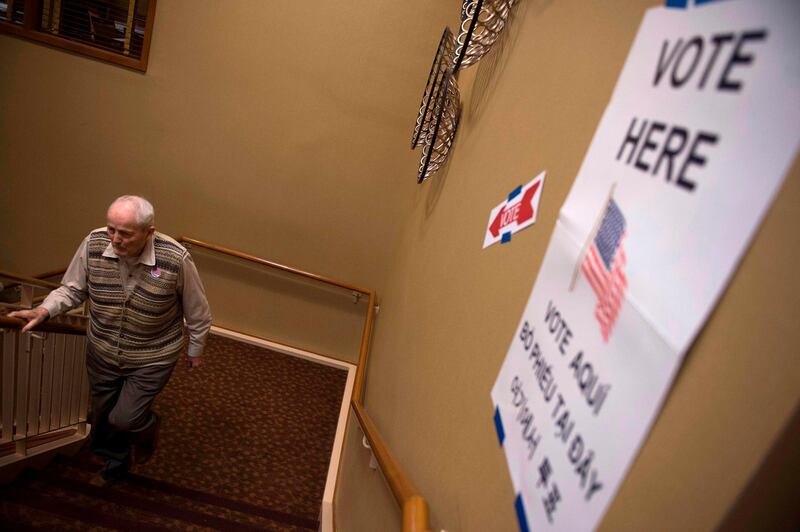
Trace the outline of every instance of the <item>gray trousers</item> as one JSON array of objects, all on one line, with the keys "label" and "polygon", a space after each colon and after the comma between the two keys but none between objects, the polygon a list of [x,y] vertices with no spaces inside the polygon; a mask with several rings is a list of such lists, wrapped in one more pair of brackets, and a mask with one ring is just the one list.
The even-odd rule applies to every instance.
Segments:
[{"label": "gray trousers", "polygon": [[94,353],[91,344],[87,348],[87,370],[92,399],[92,416],[93,434],[90,449],[96,454],[112,462],[118,462],[124,468],[129,463],[131,443],[149,437],[155,425],[155,418],[150,410],[151,404],[167,383],[174,368],[174,364],[133,368],[121,368],[107,362]]}]

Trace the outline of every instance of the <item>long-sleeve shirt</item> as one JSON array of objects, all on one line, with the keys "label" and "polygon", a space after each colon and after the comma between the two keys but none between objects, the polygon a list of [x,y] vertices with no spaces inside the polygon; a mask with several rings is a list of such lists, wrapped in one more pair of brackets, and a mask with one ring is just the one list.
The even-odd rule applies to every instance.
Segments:
[{"label": "long-sleeve shirt", "polygon": [[[177,291],[180,298],[189,337],[188,355],[193,357],[202,355],[212,319],[204,288],[195,265],[190,255],[187,251],[183,257],[177,284]],[[54,317],[78,306],[88,298],[88,258],[87,245],[90,237],[88,235],[78,248],[69,266],[62,279],[60,287],[49,294],[41,306],[49,312],[50,317]],[[116,258],[121,281],[128,296],[133,290],[142,268],[149,270],[156,265],[153,236],[150,236],[139,256],[130,258],[117,256],[110,244],[103,253],[104,257]]]}]

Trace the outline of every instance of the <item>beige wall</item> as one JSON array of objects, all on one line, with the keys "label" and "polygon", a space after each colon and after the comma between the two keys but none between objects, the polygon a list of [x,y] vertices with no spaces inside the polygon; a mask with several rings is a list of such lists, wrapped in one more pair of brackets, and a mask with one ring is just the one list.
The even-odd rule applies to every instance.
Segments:
[{"label": "beige wall", "polygon": [[[124,193],[141,193],[153,200],[157,210],[157,228],[174,236],[185,235],[222,244],[289,265],[381,289],[414,188],[417,155],[408,149],[418,95],[419,73],[436,42],[446,14],[458,9],[456,0],[445,2],[294,2],[171,0],[158,3],[148,73],[143,74],[0,34],[0,228],[0,268],[31,274],[66,265],[86,231],[104,224],[105,208],[114,197]],[[329,304],[291,302],[280,293],[264,298],[248,293],[241,274],[206,260],[200,271],[211,293],[215,322],[264,336],[295,341],[315,350],[350,358],[356,354],[361,325],[349,296]]]},{"label": "beige wall", "polygon": [[401,530],[402,514],[379,468],[374,469],[370,467],[370,450],[363,445],[363,433],[355,415],[351,414],[347,428],[345,446],[348,458],[342,461],[336,493],[334,514],[337,532],[388,532]]},{"label": "beige wall", "polygon": [[[493,427],[490,391],[534,282],[560,208],[570,188],[613,89],[645,8],[657,1],[589,2],[579,1],[523,2],[502,50],[462,76],[464,114],[448,171],[416,189],[381,308],[364,402],[392,448],[430,504],[434,530],[482,532],[517,530],[511,485],[505,461]],[[800,250],[800,169],[795,163],[782,190],[726,293],[687,357],[652,432],[600,527],[604,530],[710,530],[720,523],[798,404],[800,375],[797,353],[800,335],[797,323],[800,283],[794,273]],[[511,243],[480,249],[489,211],[517,185],[528,181],[544,169],[548,173],[536,226],[514,235]],[[382,490],[382,480],[362,476],[361,497]],[[358,439],[352,439],[345,458],[346,463],[365,460]],[[787,511],[786,503],[770,508],[775,512]],[[380,509],[382,494],[372,506]]]},{"label": "beige wall", "polygon": [[[31,273],[66,263],[85,230],[101,225],[106,202],[119,193],[139,191],[155,199],[160,228],[172,234],[187,234],[378,289],[382,299],[364,402],[392,449],[431,505],[433,527],[456,531],[516,530],[511,483],[493,427],[489,392],[538,271],[553,225],[609,98],[645,8],[655,0],[608,2],[526,0],[496,52],[462,75],[464,113],[449,168],[419,187],[414,182],[417,154],[407,149],[416,107],[443,26],[457,24],[459,1],[282,2],[169,0],[159,3],[149,71],[144,75],[0,35],[0,267]],[[652,432],[603,523],[603,530],[709,530],[721,521],[798,403],[797,311],[800,282],[794,272],[799,246],[800,167],[796,164],[723,299],[690,352]],[[309,292],[208,257],[197,257],[215,304],[215,320],[302,343],[314,324],[313,347],[326,352],[351,351],[354,305],[327,296],[301,307]],[[381,475],[368,469],[359,430],[350,422],[335,517],[343,532],[385,530],[398,515]],[[479,248],[489,210],[511,190],[543,170],[548,172],[537,225],[516,235],[510,245]],[[276,324],[275,300],[303,318]],[[256,304],[241,306],[238,295],[267,284]]]}]

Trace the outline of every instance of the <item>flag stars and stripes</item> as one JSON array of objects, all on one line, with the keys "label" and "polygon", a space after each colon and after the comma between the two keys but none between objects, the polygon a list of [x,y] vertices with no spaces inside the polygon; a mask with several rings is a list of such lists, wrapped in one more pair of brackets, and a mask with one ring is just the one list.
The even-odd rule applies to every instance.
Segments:
[{"label": "flag stars and stripes", "polygon": [[612,198],[608,205],[599,229],[588,251],[581,269],[597,297],[595,316],[600,326],[601,336],[606,343],[609,339],[622,304],[627,286],[627,279],[624,272],[626,257],[623,245],[623,241],[626,235],[626,223],[623,213]]}]

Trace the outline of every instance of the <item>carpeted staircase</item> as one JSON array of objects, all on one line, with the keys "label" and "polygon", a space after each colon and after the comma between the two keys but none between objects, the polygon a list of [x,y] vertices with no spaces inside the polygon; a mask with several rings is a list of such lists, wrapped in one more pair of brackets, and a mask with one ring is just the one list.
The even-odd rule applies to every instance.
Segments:
[{"label": "carpeted staircase", "polygon": [[346,377],[345,371],[215,336],[209,338],[205,365],[190,372],[180,362],[155,406],[163,420],[159,449],[148,464],[135,466],[125,479],[110,486],[99,487],[89,483],[98,468],[87,449],[72,457],[59,457],[41,471],[26,470],[14,483],[0,489],[0,530],[259,530],[300,531],[317,530],[322,495]]}]

